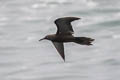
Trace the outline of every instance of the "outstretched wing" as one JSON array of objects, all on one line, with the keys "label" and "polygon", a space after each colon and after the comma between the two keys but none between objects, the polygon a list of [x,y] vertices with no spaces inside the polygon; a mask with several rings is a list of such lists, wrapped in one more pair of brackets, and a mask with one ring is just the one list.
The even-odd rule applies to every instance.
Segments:
[{"label": "outstretched wing", "polygon": [[64,47],[63,43],[53,42],[54,45],[57,50],[64,61],[65,61],[64,48]]},{"label": "outstretched wing", "polygon": [[73,34],[74,33],[71,23],[72,21],[80,19],[81,18],[73,17],[62,17],[64,18],[59,18],[55,20],[55,23],[57,27],[57,33],[55,34]]}]

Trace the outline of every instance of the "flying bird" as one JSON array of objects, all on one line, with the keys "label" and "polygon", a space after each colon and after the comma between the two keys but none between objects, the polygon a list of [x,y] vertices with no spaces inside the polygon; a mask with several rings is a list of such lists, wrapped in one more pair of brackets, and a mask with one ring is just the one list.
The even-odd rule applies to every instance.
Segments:
[{"label": "flying bird", "polygon": [[73,42],[83,45],[89,45],[87,46],[92,45],[92,41],[94,41],[94,39],[86,37],[75,37],[72,35],[74,32],[72,27],[71,22],[75,20],[79,20],[81,18],[73,17],[62,17],[64,18],[59,18],[54,21],[54,23],[55,23],[57,27],[57,31],[56,34],[48,35],[38,41],[44,40],[44,39],[52,41],[52,42],[60,55],[65,62],[64,46],[64,43],[69,42]]}]

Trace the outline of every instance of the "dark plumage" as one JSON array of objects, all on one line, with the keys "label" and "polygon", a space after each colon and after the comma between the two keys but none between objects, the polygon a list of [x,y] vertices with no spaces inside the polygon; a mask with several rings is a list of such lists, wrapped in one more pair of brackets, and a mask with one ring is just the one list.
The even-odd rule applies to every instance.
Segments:
[{"label": "dark plumage", "polygon": [[55,23],[57,27],[57,31],[56,34],[50,35],[45,36],[44,38],[39,40],[40,41],[46,39],[52,41],[52,42],[59,53],[65,62],[64,46],[64,44],[62,43],[67,42],[73,42],[83,45],[92,45],[91,42],[95,40],[94,39],[86,37],[74,37],[72,34],[74,33],[71,23],[72,21],[80,19],[81,18],[73,17],[62,17],[64,18],[59,18],[55,20]]}]

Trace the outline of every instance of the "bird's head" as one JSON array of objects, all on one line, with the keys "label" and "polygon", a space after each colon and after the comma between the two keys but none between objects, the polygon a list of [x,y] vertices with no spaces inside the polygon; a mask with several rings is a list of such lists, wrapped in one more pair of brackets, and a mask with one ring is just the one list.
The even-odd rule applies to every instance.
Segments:
[{"label": "bird's head", "polygon": [[48,35],[43,38],[38,41],[47,40],[51,40],[51,37],[52,36]]}]

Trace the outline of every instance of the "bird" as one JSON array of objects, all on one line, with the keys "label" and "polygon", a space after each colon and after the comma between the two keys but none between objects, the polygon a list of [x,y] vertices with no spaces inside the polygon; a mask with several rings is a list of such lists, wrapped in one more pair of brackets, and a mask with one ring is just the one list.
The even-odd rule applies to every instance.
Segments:
[{"label": "bird", "polygon": [[59,18],[54,21],[54,23],[55,23],[57,27],[57,31],[56,34],[54,34],[48,35],[38,41],[46,40],[50,40],[53,44],[64,61],[65,61],[64,45],[64,43],[71,42],[72,42],[83,45],[89,45],[87,46],[92,45],[94,45],[91,43],[95,40],[94,39],[87,37],[74,37],[73,35],[74,31],[72,27],[71,22],[77,20],[81,19],[82,18],[74,17],[61,17],[63,18]]}]

